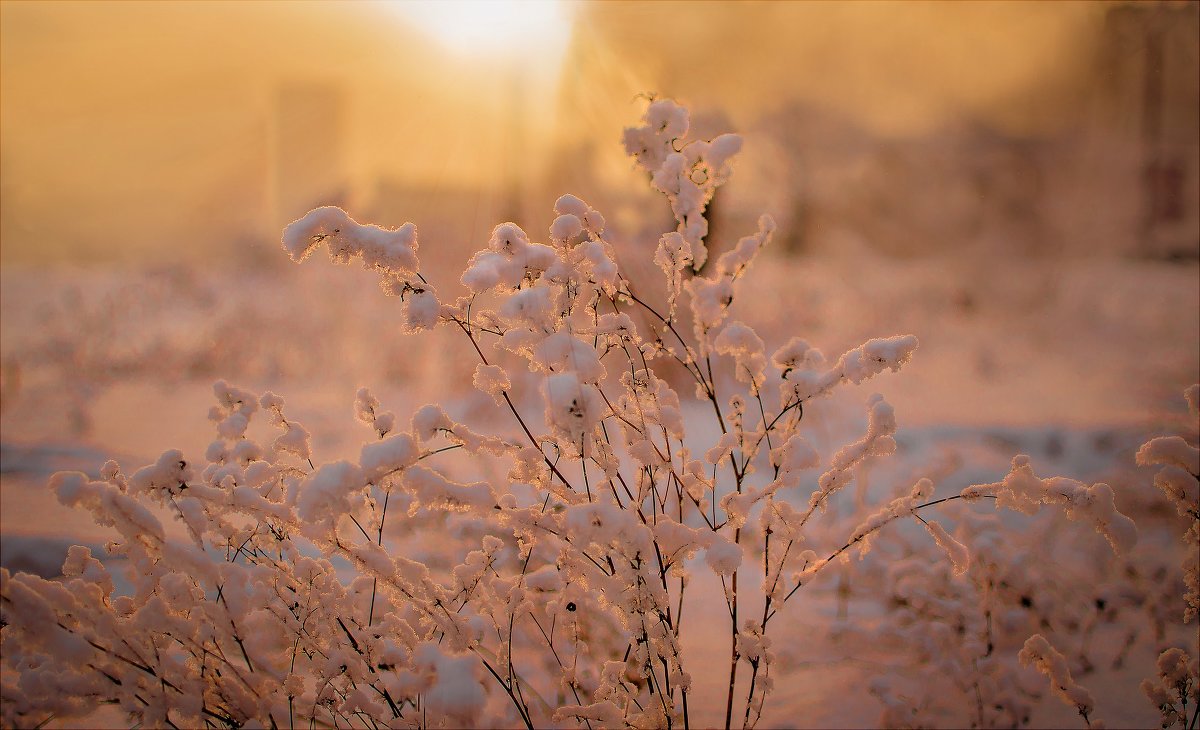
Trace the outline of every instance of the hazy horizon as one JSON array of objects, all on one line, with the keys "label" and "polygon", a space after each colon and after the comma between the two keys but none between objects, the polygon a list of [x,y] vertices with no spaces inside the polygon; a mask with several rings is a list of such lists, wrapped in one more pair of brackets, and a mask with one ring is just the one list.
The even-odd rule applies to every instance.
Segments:
[{"label": "hazy horizon", "polygon": [[[1059,134],[1070,125],[1107,4],[777,3],[758,4],[566,3],[524,7],[552,11],[552,17],[497,26],[491,38],[479,26],[457,39],[443,26],[425,24],[418,3],[4,3],[0,57],[4,262],[205,259],[212,249],[227,251],[248,241],[270,241],[274,228],[319,201],[280,201],[270,180],[287,154],[303,164],[311,149],[276,150],[280,89],[290,86],[330,91],[338,107],[336,167],[324,181],[316,168],[300,173],[315,190],[339,190],[361,207],[378,201],[380,182],[437,195],[472,194],[463,209],[496,203],[502,187],[544,196],[559,150],[592,147],[594,169],[557,173],[596,186],[624,189],[638,180],[619,149],[619,130],[640,115],[639,93],[679,97],[703,115],[719,109],[731,128],[746,129],[767,115],[800,103],[884,138],[919,138],[966,120],[1021,138]],[[443,215],[419,206],[398,216]]]}]

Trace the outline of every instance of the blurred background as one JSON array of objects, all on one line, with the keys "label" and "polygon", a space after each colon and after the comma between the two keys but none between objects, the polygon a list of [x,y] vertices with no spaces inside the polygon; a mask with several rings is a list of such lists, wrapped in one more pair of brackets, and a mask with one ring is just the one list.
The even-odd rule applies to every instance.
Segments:
[{"label": "blurred background", "polygon": [[[870,337],[913,332],[923,344],[912,366],[880,383],[906,424],[995,435],[1000,470],[1017,449],[1063,458],[1063,442],[1096,446],[1072,462],[1107,468],[1146,432],[1179,424],[1183,390],[1200,370],[1200,87],[1198,2],[904,3],[462,2],[5,2],[0,3],[0,392],[4,563],[15,561],[14,538],[45,526],[44,478],[59,467],[95,471],[106,455],[126,457],[129,469],[174,446],[197,454],[212,436],[204,415],[215,378],[281,393],[312,432],[321,460],[358,447],[349,409],[356,387],[371,384],[397,413],[433,394],[459,394],[469,409],[472,359],[451,333],[438,331],[417,345],[396,333],[395,311],[369,272],[312,261],[292,267],[278,246],[281,227],[319,204],[341,204],[360,222],[418,224],[423,267],[445,297],[458,296],[457,272],[500,220],[517,220],[535,239],[544,238],[558,194],[572,192],[603,211],[626,273],[647,289],[658,284],[648,251],[672,223],[668,207],[620,148],[621,128],[638,124],[649,97],[673,97],[691,108],[693,137],[736,131],[746,139],[734,176],[713,201],[711,243],[719,252],[769,212],[781,226],[736,315],[756,326],[771,347],[800,334],[832,357]],[[56,525],[92,529],[63,510]]]},{"label": "blurred background", "polygon": [[240,255],[275,260],[279,228],[320,203],[340,203],[361,219],[447,228],[439,244],[471,252],[496,220],[510,218],[544,231],[552,199],[565,189],[613,208],[621,233],[643,224],[645,209],[623,207],[645,187],[618,147],[620,129],[637,121],[648,95],[671,96],[691,106],[698,135],[738,130],[749,140],[735,184],[718,204],[717,217],[740,222],[768,211],[783,225],[786,248],[798,252],[827,249],[849,235],[882,252],[904,257],[980,245],[1030,255],[1060,253],[1196,258],[1199,243],[1197,3],[595,3],[510,1],[429,3],[369,0],[351,3],[5,2],[2,11],[2,262],[218,260]]}]

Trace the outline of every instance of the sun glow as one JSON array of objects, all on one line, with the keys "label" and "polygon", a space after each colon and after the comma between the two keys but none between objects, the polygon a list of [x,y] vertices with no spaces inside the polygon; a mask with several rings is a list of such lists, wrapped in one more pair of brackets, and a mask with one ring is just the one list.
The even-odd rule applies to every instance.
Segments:
[{"label": "sun glow", "polygon": [[564,47],[569,36],[571,22],[566,4],[557,0],[465,0],[419,1],[397,0],[389,3],[396,12],[451,51],[469,55],[501,55],[519,57],[532,51],[539,54]]}]

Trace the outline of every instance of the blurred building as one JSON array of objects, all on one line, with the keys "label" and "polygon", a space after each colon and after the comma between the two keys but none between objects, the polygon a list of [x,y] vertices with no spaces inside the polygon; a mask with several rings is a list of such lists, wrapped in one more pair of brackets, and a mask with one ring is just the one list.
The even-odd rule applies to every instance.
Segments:
[{"label": "blurred building", "polygon": [[889,255],[908,256],[973,249],[1014,255],[1118,255],[1153,258],[1196,259],[1200,248],[1200,3],[1113,4],[1107,11],[1086,72],[1063,99],[1050,101],[1061,124],[1047,131],[1016,133],[977,116],[947,119],[933,132],[918,136],[880,137],[843,114],[799,100],[763,117],[748,137],[769,136],[776,147],[754,164],[778,167],[766,189],[784,189],[788,196],[774,202],[785,248],[794,252],[829,250],[853,240]]},{"label": "blurred building", "polygon": [[[620,148],[620,128],[636,123],[649,95],[671,96],[690,106],[699,136],[741,131],[746,141],[736,177],[717,196],[712,244],[718,249],[751,229],[760,212],[773,214],[793,251],[837,250],[849,238],[893,255],[919,255],[979,246],[1025,255],[1060,252],[1193,258],[1200,247],[1198,3],[702,3],[581,3],[561,64],[514,42],[505,56],[454,56],[372,4],[203,4],[0,3],[4,18],[0,234],[5,258],[210,258],[214,242],[276,262],[280,228],[316,205],[343,204],[361,220],[463,229],[474,247],[497,220],[516,219],[538,238],[550,223],[550,202],[567,191],[603,210],[616,239],[645,243],[672,225],[668,208]],[[218,33],[230,47],[220,55],[208,52]]]},{"label": "blurred building", "polygon": [[[633,184],[611,130],[633,123],[646,102],[638,94],[682,95],[696,122],[720,119],[718,124],[694,124],[698,137],[738,130],[747,139],[736,176],[717,201],[715,237],[740,235],[763,210],[779,220],[782,248],[796,253],[841,250],[851,241],[889,255],[912,256],[970,251],[1018,256],[1118,254],[1122,256],[1195,259],[1200,252],[1200,138],[1199,3],[1149,2],[1095,6],[1070,35],[1051,41],[1043,37],[1036,71],[990,106],[948,106],[926,125],[884,134],[870,115],[794,89],[764,85],[759,102],[735,110],[740,120],[718,118],[730,90],[718,93],[696,87],[677,47],[644,49],[641,77],[613,55],[621,42],[601,24],[575,35],[567,57],[559,101],[564,141],[549,175],[551,186],[574,190],[604,182],[606,188],[593,197],[616,210],[639,210],[642,221],[624,226],[624,233],[646,237],[671,222],[641,196],[622,199],[621,187]],[[725,18],[740,28],[757,12],[781,27],[823,18],[784,7],[757,7]],[[808,65],[794,69],[797,79],[809,77],[846,56],[845,49],[833,48],[831,57],[802,56]],[[1038,11],[1007,17],[1006,43],[1023,37]],[[1003,66],[965,54],[979,85],[990,83],[986,72]],[[735,67],[748,74],[765,72],[759,62]],[[579,144],[576,138],[615,140],[611,144]],[[623,6],[627,21],[640,17],[634,8]],[[852,35],[843,40],[854,49],[862,39]],[[777,49],[785,66],[791,51]],[[634,222],[618,212],[610,220]],[[746,90],[763,84],[747,78]],[[877,20],[870,12],[858,22]],[[931,30],[908,31],[914,37]]]},{"label": "blurred building", "polygon": [[1138,252],[1152,256],[1196,258],[1200,244],[1200,51],[1200,3],[1154,3],[1118,5],[1108,10],[1098,57],[1098,72],[1095,101],[1088,119],[1088,134],[1110,143],[1112,172],[1125,189],[1106,203],[1120,206],[1134,230]]}]

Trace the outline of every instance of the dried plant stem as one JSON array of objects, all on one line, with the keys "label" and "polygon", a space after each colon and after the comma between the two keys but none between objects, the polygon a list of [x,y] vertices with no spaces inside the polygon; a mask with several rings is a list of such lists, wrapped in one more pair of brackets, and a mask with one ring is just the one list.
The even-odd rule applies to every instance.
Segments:
[{"label": "dried plant stem", "polygon": [[[730,675],[727,696],[725,719],[725,729],[730,730],[739,656],[737,649],[737,630],[738,610],[737,573],[735,569],[731,579],[731,591],[732,595],[730,605],[731,627],[731,648]],[[740,536],[740,529],[735,532],[735,538]]]}]

